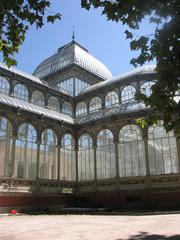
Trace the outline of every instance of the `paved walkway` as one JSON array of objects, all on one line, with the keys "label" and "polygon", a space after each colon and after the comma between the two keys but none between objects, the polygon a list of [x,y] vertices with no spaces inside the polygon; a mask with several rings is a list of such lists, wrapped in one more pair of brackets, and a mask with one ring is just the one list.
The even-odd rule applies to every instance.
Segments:
[{"label": "paved walkway", "polygon": [[53,215],[23,216],[0,216],[0,240],[81,240],[152,240],[180,240],[180,214],[168,214],[164,215],[133,216],[104,216],[82,215]]}]

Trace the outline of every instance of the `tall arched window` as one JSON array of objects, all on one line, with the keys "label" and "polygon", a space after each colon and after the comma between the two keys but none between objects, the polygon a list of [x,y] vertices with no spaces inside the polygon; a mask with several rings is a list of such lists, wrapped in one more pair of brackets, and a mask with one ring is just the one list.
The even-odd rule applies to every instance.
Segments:
[{"label": "tall arched window", "polygon": [[12,127],[10,122],[5,118],[0,116],[0,176],[10,176],[11,172],[11,157],[12,139]]},{"label": "tall arched window", "polygon": [[140,89],[141,93],[145,94],[148,98],[152,93],[152,88],[151,90],[152,86],[156,83],[152,81],[145,81],[147,82],[143,82],[141,85]]},{"label": "tall arched window", "polygon": [[76,116],[85,115],[87,114],[87,106],[85,102],[82,102],[78,103],[78,104],[76,108]]},{"label": "tall arched window", "polygon": [[50,96],[48,100],[48,107],[51,109],[59,112],[60,110],[60,106],[59,102],[57,98],[53,96]]},{"label": "tall arched window", "polygon": [[40,151],[40,155],[39,174],[40,178],[45,179],[56,179],[57,177],[57,137],[53,130],[49,129],[46,129],[42,134]]},{"label": "tall arched window", "polygon": [[0,93],[7,95],[9,94],[10,86],[9,81],[7,79],[2,76],[0,76]]},{"label": "tall arched window", "polygon": [[79,181],[93,180],[94,178],[94,163],[93,154],[92,143],[92,139],[88,134],[84,134],[79,138],[78,145],[79,149],[78,150],[78,169]]},{"label": "tall arched window", "polygon": [[178,173],[179,169],[178,168],[178,159],[177,154],[176,139],[173,132],[172,131],[167,133],[162,125],[154,125],[149,128],[148,133],[148,150],[149,156],[150,174],[153,175],[165,174],[174,173]]},{"label": "tall arched window", "polygon": [[116,176],[116,170],[115,155],[115,151],[113,139],[113,135],[111,131],[107,129],[103,129],[98,135],[97,140],[97,179],[103,179],[112,178]]},{"label": "tall arched window", "polygon": [[102,102],[100,97],[96,97],[92,98],[92,100],[90,101],[89,110],[90,112],[94,112],[100,109],[101,109],[102,105]]},{"label": "tall arched window", "polygon": [[17,177],[30,178],[35,178],[36,172],[37,149],[37,145],[36,142],[37,136],[35,128],[30,124],[26,123],[24,123],[19,127],[18,132],[18,137],[16,141],[15,161],[15,176]]},{"label": "tall arched window", "polygon": [[28,102],[28,96],[29,98],[28,90],[26,86],[22,84],[16,84],[14,87],[13,94],[16,98],[24,101]]},{"label": "tall arched window", "polygon": [[114,105],[118,105],[119,103],[119,97],[117,93],[118,92],[112,91],[108,93],[105,98],[105,105],[106,107],[110,107]]},{"label": "tall arched window", "polygon": [[142,135],[141,130],[138,126],[131,124],[132,125],[127,125],[123,127],[120,131],[119,136],[119,171],[120,177],[138,176],[142,176],[146,175],[145,155],[144,144]]},{"label": "tall arched window", "polygon": [[121,96],[121,103],[129,102],[130,101],[134,101],[136,90],[136,88],[134,86],[130,85],[127,86],[122,89]]},{"label": "tall arched window", "polygon": [[62,112],[71,116],[72,116],[72,106],[70,102],[64,102],[62,105]]},{"label": "tall arched window", "polygon": [[41,91],[37,90],[35,90],[32,94],[31,102],[36,105],[44,107],[45,105],[45,100],[44,95]]},{"label": "tall arched window", "polygon": [[75,157],[75,153],[74,148],[75,148],[74,144],[74,140],[71,134],[65,134],[62,139],[61,157],[60,160],[60,179],[63,180],[70,181],[74,181],[76,178],[76,168]]}]

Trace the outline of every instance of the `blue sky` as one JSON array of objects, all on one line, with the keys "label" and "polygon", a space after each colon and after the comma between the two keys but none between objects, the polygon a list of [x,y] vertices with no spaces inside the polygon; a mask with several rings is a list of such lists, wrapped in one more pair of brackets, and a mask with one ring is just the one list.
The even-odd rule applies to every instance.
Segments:
[{"label": "blue sky", "polygon": [[[46,24],[42,29],[36,30],[35,27],[31,27],[26,36],[26,39],[19,52],[15,57],[18,62],[17,68],[26,72],[31,73],[41,61],[48,57],[57,51],[58,48],[71,41],[72,37],[72,26],[75,25],[75,29],[76,41],[88,49],[91,54],[102,62],[110,69],[114,76],[128,71],[133,69],[133,65],[130,65],[130,59],[137,54],[130,51],[129,41],[125,39],[124,31],[126,28],[119,23],[116,23],[106,20],[106,17],[101,15],[101,11],[96,9],[91,9],[88,13],[85,9],[81,9],[80,0],[51,0],[52,4],[51,11],[56,12],[60,12],[62,15],[62,20],[58,21],[53,24]],[[142,25],[142,30],[137,34],[148,34],[153,32],[154,28],[145,21]],[[48,11],[47,14],[51,14]]]}]

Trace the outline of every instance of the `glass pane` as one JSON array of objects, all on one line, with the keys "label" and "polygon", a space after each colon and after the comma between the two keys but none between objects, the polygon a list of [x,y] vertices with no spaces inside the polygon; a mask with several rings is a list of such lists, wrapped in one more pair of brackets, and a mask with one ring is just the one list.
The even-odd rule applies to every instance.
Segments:
[{"label": "glass pane", "polygon": [[16,84],[14,88],[13,95],[17,98],[24,101],[28,102],[28,96],[29,98],[28,89],[22,84]]},{"label": "glass pane", "polygon": [[91,100],[89,108],[90,112],[94,112],[100,109],[101,109],[102,105],[102,102],[100,97],[95,97]]},{"label": "glass pane", "polygon": [[121,93],[121,103],[130,102],[128,101],[133,101],[135,96],[136,91],[135,87],[131,86],[133,85],[129,85],[125,87],[124,87]]},{"label": "glass pane", "polygon": [[9,94],[10,86],[10,85],[7,79],[2,76],[0,76],[0,93],[7,95]]},{"label": "glass pane", "polygon": [[27,123],[20,125],[18,132],[18,138],[16,141],[15,161],[15,176],[21,178],[35,178],[36,172],[37,149],[36,139],[37,139],[36,131],[33,126]]},{"label": "glass pane", "polygon": [[105,106],[108,107],[115,105],[118,105],[119,103],[119,98],[118,94],[114,91],[112,91],[108,93],[105,98]]}]

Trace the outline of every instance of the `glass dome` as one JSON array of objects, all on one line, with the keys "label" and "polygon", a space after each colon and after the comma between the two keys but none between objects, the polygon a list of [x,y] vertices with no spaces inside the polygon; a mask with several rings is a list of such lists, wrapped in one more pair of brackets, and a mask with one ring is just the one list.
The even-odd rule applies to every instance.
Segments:
[{"label": "glass dome", "polygon": [[102,63],[91,55],[88,51],[88,50],[83,47],[74,41],[73,41],[58,49],[57,53],[46,59],[41,63],[39,65],[35,70],[33,74],[35,76],[41,78],[43,78],[64,68],[70,65],[75,64],[96,75],[105,80],[111,78],[112,78],[112,74],[108,68]]}]

